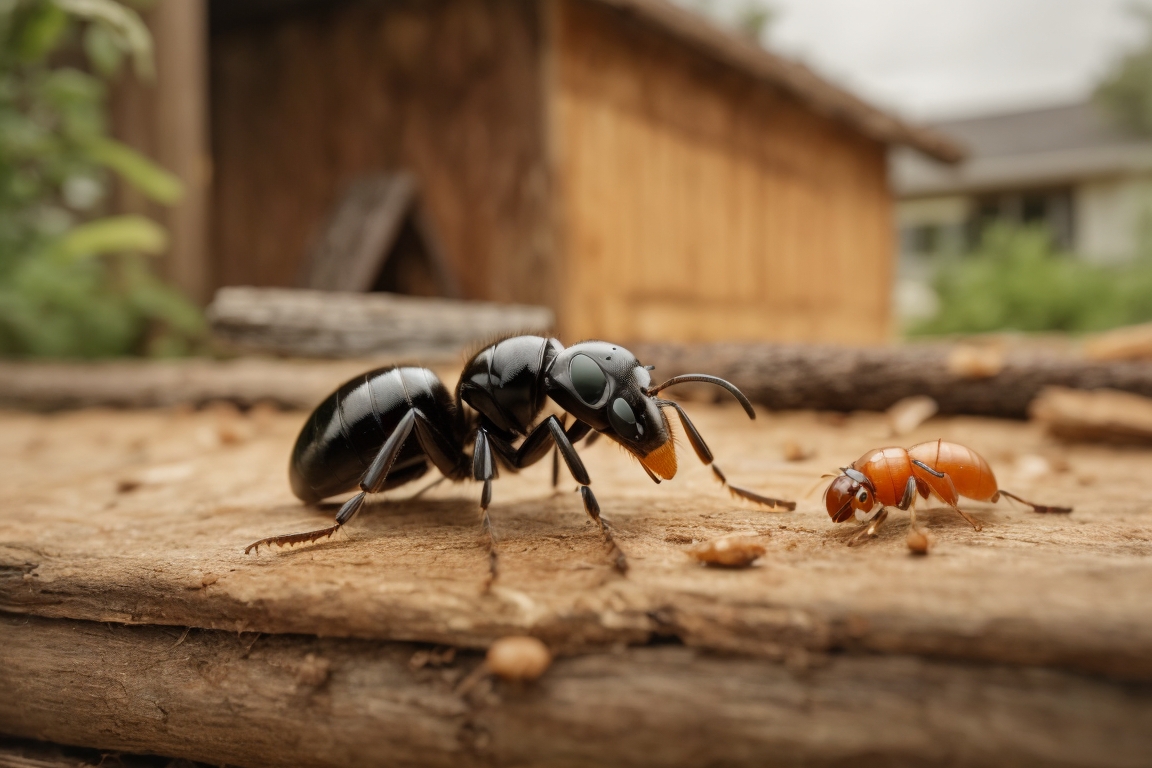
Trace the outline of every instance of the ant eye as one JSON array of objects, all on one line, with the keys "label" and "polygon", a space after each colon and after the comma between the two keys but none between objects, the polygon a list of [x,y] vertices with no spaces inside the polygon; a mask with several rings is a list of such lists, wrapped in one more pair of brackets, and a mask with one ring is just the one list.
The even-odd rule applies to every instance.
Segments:
[{"label": "ant eye", "polygon": [[856,497],[858,501],[862,504],[867,503],[869,498],[869,494],[867,490],[862,487],[858,492]]},{"label": "ant eye", "polygon": [[582,401],[589,405],[593,405],[601,399],[607,386],[607,378],[599,366],[589,356],[578,354],[572,358],[570,365],[570,376],[576,393]]},{"label": "ant eye", "polygon": [[612,403],[608,415],[610,424],[619,435],[627,439],[636,440],[643,434],[643,426],[639,424],[631,407],[623,398],[616,398]]}]

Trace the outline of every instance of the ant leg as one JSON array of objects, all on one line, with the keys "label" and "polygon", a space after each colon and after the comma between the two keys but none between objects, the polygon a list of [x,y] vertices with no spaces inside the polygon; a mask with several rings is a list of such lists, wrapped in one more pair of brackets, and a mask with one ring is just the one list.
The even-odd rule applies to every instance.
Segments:
[{"label": "ant leg", "polygon": [[713,455],[700,434],[683,409],[677,402],[666,400],[656,400],[657,405],[662,407],[666,406],[674,408],[678,414],[690,442],[696,454],[702,463],[709,466],[716,477],[733,495],[771,508],[781,508],[790,511],[796,508],[796,502],[767,497],[750,490],[731,485],[722,470],[715,464]]},{"label": "ant leg", "polygon": [[331,536],[353,518],[363,505],[367,494],[380,492],[384,488],[389,474],[405,443],[414,431],[426,455],[446,477],[457,478],[462,474],[460,468],[462,453],[450,441],[440,434],[420,410],[412,408],[402,417],[394,430],[384,443],[363,475],[359,484],[360,492],[345,502],[337,514],[334,525],[313,531],[283,535],[262,539],[245,547],[246,554],[265,545],[282,547],[314,542]]},{"label": "ant leg", "polygon": [[913,474],[917,479],[926,485],[942,500],[952,508],[978,532],[983,530],[982,524],[958,507],[959,495],[949,475],[946,473],[935,470],[918,460],[914,459],[911,461]]},{"label": "ant leg", "polygon": [[867,525],[863,527],[853,536],[847,542],[847,546],[856,546],[868,539],[876,536],[879,526],[887,519],[888,513],[887,508],[882,508],[880,512]]},{"label": "ant leg", "polygon": [[[1064,507],[1040,505],[1030,502],[1010,492],[1000,489],[997,496],[1002,495],[1008,498],[1029,506],[1035,513],[1050,514],[1069,514],[1074,510],[1070,507]],[[995,497],[991,500],[994,502],[999,499]]]},{"label": "ant leg", "polygon": [[919,486],[915,476],[909,476],[901,501],[897,504],[897,508],[909,511],[910,525],[911,531],[919,531],[919,527],[916,518],[915,501]]},{"label": "ant leg", "polygon": [[482,531],[486,537],[489,559],[489,577],[485,586],[485,590],[489,589],[498,575],[498,561],[497,538],[493,530],[488,510],[492,493],[492,480],[496,475],[496,468],[488,433],[482,428],[477,431],[473,456],[473,479],[484,482],[480,502]]},{"label": "ant leg", "polygon": [[952,508],[973,527],[974,531],[979,532],[983,530],[982,523],[972,517],[957,506],[953,506]]},{"label": "ant leg", "polygon": [[429,491],[435,488],[448,479],[446,475],[442,475],[430,483],[426,485],[406,500],[414,500],[419,498]]},{"label": "ant leg", "polygon": [[612,558],[615,570],[621,574],[625,574],[628,569],[628,562],[625,554],[616,542],[607,521],[601,516],[599,504],[589,486],[581,485],[579,489],[586,512],[592,520],[599,528],[603,536],[605,543]]},{"label": "ant leg", "polygon": [[591,480],[572,443],[583,438],[592,428],[578,419],[566,432],[555,415],[548,417],[530,433],[516,452],[494,440],[492,444],[506,461],[516,468],[527,466],[542,458],[548,450],[548,440],[552,441],[559,455],[564,461],[575,480],[580,484],[580,491],[586,512],[599,528],[613,555],[613,566],[623,574],[627,569],[626,557],[615,541],[607,522],[601,517],[599,505],[589,486]]}]

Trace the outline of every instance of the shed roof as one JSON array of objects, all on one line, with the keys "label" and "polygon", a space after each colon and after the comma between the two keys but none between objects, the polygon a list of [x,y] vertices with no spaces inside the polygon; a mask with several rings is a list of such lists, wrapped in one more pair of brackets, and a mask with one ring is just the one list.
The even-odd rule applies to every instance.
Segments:
[{"label": "shed roof", "polygon": [[1064,184],[1100,177],[1152,172],[1152,140],[1122,128],[1092,101],[1067,105],[939,122],[934,126],[963,142],[970,153],[964,163],[949,167],[905,153],[894,153],[892,165],[894,186],[900,196],[911,197]]},{"label": "shed roof", "polygon": [[[680,42],[715,60],[777,86],[789,93],[815,112],[847,125],[867,136],[884,143],[909,147],[944,162],[956,162],[964,156],[964,148],[937,130],[912,124],[873,106],[851,93],[825,80],[800,63],[779,56],[732,32],[720,28],[698,14],[680,7],[667,0],[589,0],[632,16],[649,26],[656,28]],[[214,28],[231,23],[244,23],[263,17],[331,5],[317,0],[210,0],[210,11]]]},{"label": "shed roof", "polygon": [[666,0],[590,0],[633,15],[651,26],[658,28],[687,45],[714,59],[778,86],[798,99],[813,111],[848,125],[862,133],[881,142],[909,147],[940,161],[955,163],[964,157],[965,149],[944,133],[934,129],[915,125],[875,107],[849,92],[823,79],[801,63],[779,56],[736,34],[718,27],[699,14],[680,7]]}]

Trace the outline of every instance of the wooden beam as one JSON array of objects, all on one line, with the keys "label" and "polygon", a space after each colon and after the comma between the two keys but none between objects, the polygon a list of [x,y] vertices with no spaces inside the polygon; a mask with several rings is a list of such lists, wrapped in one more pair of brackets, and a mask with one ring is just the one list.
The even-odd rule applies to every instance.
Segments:
[{"label": "wooden beam", "polygon": [[906,764],[1121,766],[1140,765],[1152,749],[1152,691],[1065,673],[976,667],[906,658],[843,657],[789,665],[735,657],[717,657],[678,647],[636,648],[558,660],[539,682],[524,688],[485,680],[467,692],[460,683],[479,662],[478,654],[457,654],[455,661],[440,667],[413,667],[419,646],[398,643],[268,636],[0,617],[0,643],[15,662],[0,666],[0,718],[8,732],[109,749],[162,754],[218,764],[283,766],[408,765],[437,766],[526,765],[841,765],[861,761]]},{"label": "wooden beam", "polygon": [[[952,510],[925,501],[917,514],[936,541],[927,558],[907,554],[907,516],[895,511],[875,542],[851,549],[845,545],[859,524],[832,524],[816,489],[820,474],[891,440],[882,414],[863,414],[832,420],[809,414],[775,414],[750,422],[740,407],[688,403],[687,410],[733,483],[798,502],[795,512],[769,511],[729,498],[686,448],[675,480],[656,485],[608,440],[579,449],[600,503],[632,565],[626,578],[615,574],[567,474],[554,494],[547,461],[518,474],[503,472],[494,487],[492,521],[501,543],[500,576],[490,591],[476,513],[480,491],[474,483],[446,484],[415,499],[416,482],[373,500],[341,534],[315,546],[244,554],[245,545],[266,536],[327,526],[335,509],[302,505],[289,491],[285,466],[306,414],[216,407],[199,411],[84,411],[49,415],[0,413],[0,460],[7,488],[0,523],[0,610],[48,617],[431,643],[480,648],[507,634],[534,634],[559,653],[575,654],[670,639],[702,650],[779,660],[839,654],[914,655],[951,662],[1059,669],[1144,684],[1152,682],[1152,557],[1152,520],[1145,502],[1146,455],[1075,446],[1055,448],[1033,424],[936,417],[899,440],[906,445],[937,437],[961,440],[988,457],[1002,486],[1036,502],[1074,506],[1072,515],[1039,515],[1009,504],[964,506],[985,528],[977,533]],[[687,555],[690,544],[729,535],[753,536],[767,551],[758,566],[738,572],[705,569]],[[812,457],[797,463],[781,457],[786,440],[802,440]]]},{"label": "wooden beam", "polygon": [[238,287],[220,289],[208,313],[215,337],[247,351],[317,357],[359,357],[376,354],[453,354],[470,345],[481,346],[495,338],[529,332],[547,332],[554,324],[554,316],[548,308],[528,306],[414,297],[383,293],[350,293],[287,289]]},{"label": "wooden beam", "polygon": [[208,252],[209,230],[208,204],[212,170],[208,133],[207,72],[207,13],[205,0],[160,0],[144,16],[153,35],[156,61],[156,81],[144,84],[127,75],[118,83],[113,96],[113,134],[178,176],[185,187],[182,199],[170,208],[151,203],[125,184],[119,185],[117,205],[121,210],[149,215],[161,222],[170,231],[171,249],[164,257],[162,271],[165,277],[196,302],[205,303],[211,298],[213,276]]},{"label": "wooden beam", "polygon": [[171,236],[172,246],[165,263],[166,277],[195,301],[203,303],[211,297],[212,279],[208,249],[209,235],[208,200],[211,178],[211,160],[208,136],[207,72],[207,8],[205,0],[160,0],[147,17],[155,39],[157,77],[155,88],[155,144],[157,161],[180,177],[184,185],[184,196],[163,217]]},{"label": "wooden beam", "polygon": [[906,396],[929,395],[937,401],[941,413],[960,413],[1025,419],[1030,403],[1046,385],[1088,390],[1105,387],[1152,397],[1152,362],[1095,362],[1072,356],[1025,350],[981,348],[950,344],[921,344],[890,347],[842,347],[826,345],[720,344],[697,345],[641,344],[630,347],[644,363],[656,365],[658,378],[690,372],[704,372],[728,379],[742,389],[749,398],[772,409],[885,410]]}]

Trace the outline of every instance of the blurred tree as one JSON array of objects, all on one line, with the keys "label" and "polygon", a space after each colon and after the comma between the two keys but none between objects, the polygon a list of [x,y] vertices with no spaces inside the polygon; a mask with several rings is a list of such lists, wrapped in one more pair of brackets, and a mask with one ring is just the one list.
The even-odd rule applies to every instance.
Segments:
[{"label": "blurred tree", "polygon": [[738,10],[736,18],[736,28],[745,36],[758,44],[764,45],[772,23],[776,15],[776,11],[766,4],[757,0],[748,0]]},{"label": "blurred tree", "polygon": [[776,10],[766,0],[743,0],[738,4],[722,3],[723,9],[713,0],[677,0],[698,12],[734,29],[745,37],[760,45],[764,45],[772,24],[776,17]]},{"label": "blurred tree", "polygon": [[182,195],[177,178],[108,135],[106,113],[108,83],[129,61],[136,77],[148,80],[153,76],[151,37],[136,10],[113,0],[0,0],[0,355],[86,357],[131,354],[170,354],[187,352],[202,333],[203,322],[198,309],[156,277],[146,257],[164,253],[168,236],[161,226],[142,216],[108,216],[105,202],[113,173],[153,200],[170,205]]},{"label": "blurred tree", "polygon": [[934,317],[911,326],[912,335],[975,333],[1006,330],[1083,332],[1152,320],[1152,254],[1146,253],[1128,265],[1108,267],[1089,263],[1055,249],[1048,231],[1039,227],[1018,228],[998,223],[986,229],[979,248],[973,253],[944,264],[934,280],[941,307]]},{"label": "blurred tree", "polygon": [[1141,133],[1152,133],[1152,7],[1140,4],[1132,4],[1129,10],[1143,27],[1143,40],[1141,44],[1118,59],[1097,87],[1094,97],[1121,125]]}]

